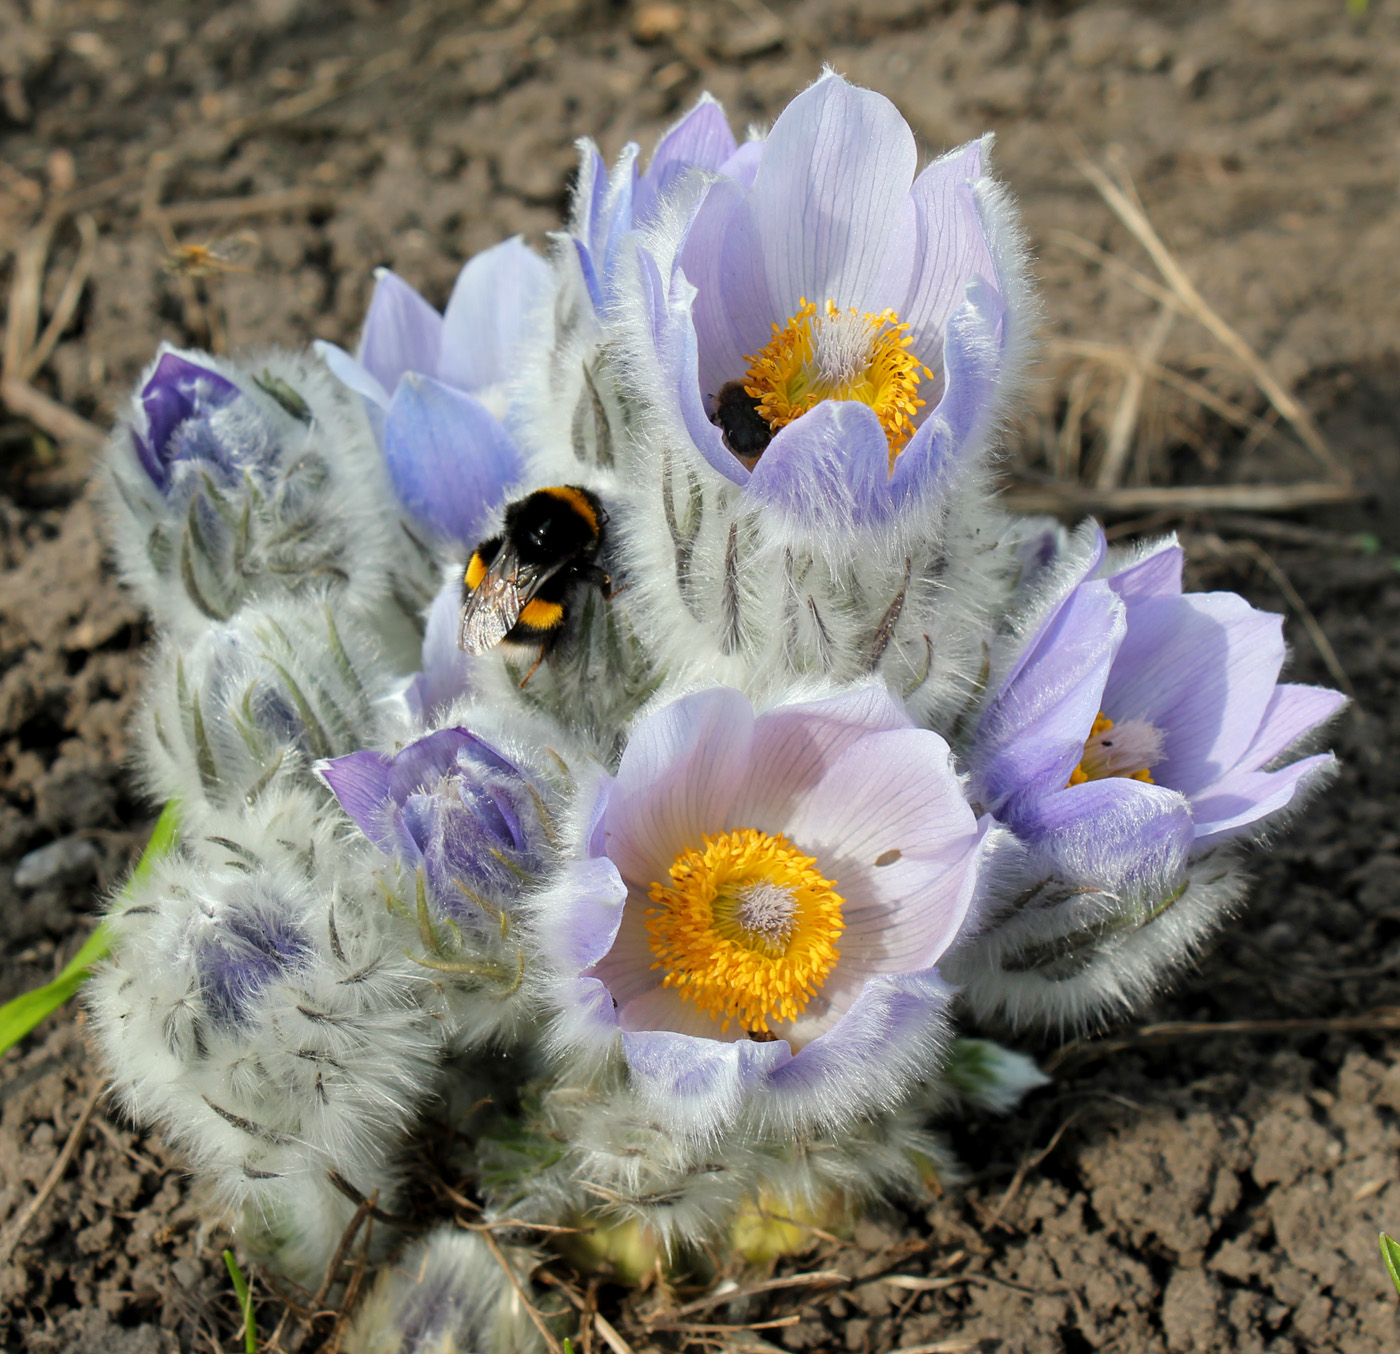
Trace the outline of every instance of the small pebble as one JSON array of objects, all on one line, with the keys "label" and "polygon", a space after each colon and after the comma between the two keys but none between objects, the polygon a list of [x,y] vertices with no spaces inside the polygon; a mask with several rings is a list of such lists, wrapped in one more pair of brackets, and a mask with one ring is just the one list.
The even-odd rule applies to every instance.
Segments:
[{"label": "small pebble", "polygon": [[44,887],[85,881],[95,874],[100,858],[99,850],[90,840],[77,836],[69,836],[57,840],[26,854],[16,865],[13,878],[17,889],[31,891]]}]

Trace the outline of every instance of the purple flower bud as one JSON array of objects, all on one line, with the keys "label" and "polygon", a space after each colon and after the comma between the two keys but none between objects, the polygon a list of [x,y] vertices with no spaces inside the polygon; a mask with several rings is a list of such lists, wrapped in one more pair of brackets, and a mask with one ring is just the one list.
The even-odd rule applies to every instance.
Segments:
[{"label": "purple flower bud", "polygon": [[286,971],[302,964],[310,954],[310,945],[299,924],[277,906],[275,901],[260,890],[244,898],[231,900],[229,910],[214,919],[211,932],[196,949],[196,968],[206,1008],[212,1018],[225,1024],[242,1024],[251,1018],[254,1004],[263,991]]},{"label": "purple flower bud", "polygon": [[464,727],[438,729],[391,756],[366,749],[319,764],[321,774],[365,836],[409,871],[422,870],[429,897],[439,912],[462,925],[480,926],[487,918],[479,894],[514,894],[523,880],[539,868],[533,790],[521,769]]},{"label": "purple flower bud", "polygon": [[133,425],[132,436],[137,457],[154,484],[164,493],[169,487],[172,465],[183,460],[211,462],[227,475],[240,463],[239,448],[229,443],[212,424],[212,416],[242,397],[238,387],[213,370],[168,351],[163,354],[137,399],[139,424],[144,419],[145,433]]}]

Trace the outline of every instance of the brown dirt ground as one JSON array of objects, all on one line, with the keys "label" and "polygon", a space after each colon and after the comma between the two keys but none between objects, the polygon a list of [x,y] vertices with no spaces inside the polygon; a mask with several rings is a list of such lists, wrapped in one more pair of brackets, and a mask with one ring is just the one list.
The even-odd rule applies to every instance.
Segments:
[{"label": "brown dirt ground", "polygon": [[[1400,706],[1400,248],[1400,8],[1382,0],[1351,16],[1340,0],[1163,0],[1150,4],[706,0],[693,6],[553,0],[396,4],[365,0],[246,0],[209,6],[162,0],[0,0],[0,265],[17,295],[32,225],[65,194],[40,292],[46,322],[80,253],[82,217],[97,243],[83,300],[32,385],[94,424],[105,425],[161,337],[229,346],[354,339],[375,264],[387,263],[441,302],[463,257],[518,230],[540,243],[563,206],[578,135],[595,134],[610,155],[631,135],[646,144],[705,87],[739,120],[769,118],[826,63],[892,96],[931,151],[995,128],[1000,170],[1022,200],[1043,283],[1048,353],[1008,459],[1022,486],[1064,497],[1067,477],[1095,478],[1122,383],[1121,355],[1145,344],[1157,305],[1064,232],[1156,276],[1074,163],[1081,155],[1129,170],[1158,230],[1208,300],[1300,395],[1367,498],[1278,515],[1200,513],[1127,523],[1185,532],[1201,586],[1238,588],[1279,611],[1306,607],[1356,689],[1359,710],[1336,729],[1348,765],[1336,787],[1259,862],[1252,905],[1193,975],[1144,1016],[1155,1021],[1298,1019],[1313,1026],[1173,1038],[1081,1054],[1016,1117],[953,1130],[972,1182],[921,1213],[893,1212],[799,1263],[871,1279],[833,1295],[792,1294],[715,1320],[799,1316],[798,1323],[725,1338],[738,1348],[1035,1352],[1378,1351],[1397,1347],[1396,1302],[1377,1260],[1376,1232],[1400,1229],[1400,1067],[1385,1029],[1329,1031],[1319,1024],[1400,1003]],[[152,820],[123,771],[126,721],[141,683],[145,621],[107,571],[87,484],[92,448],[40,432],[11,384],[0,439],[0,1001],[49,978],[90,927],[94,888],[118,879]],[[178,1163],[152,1138],[97,1110],[69,1167],[0,1270],[0,1339],[8,1350],[130,1352],[231,1347],[237,1320],[218,1248]],[[100,1077],[70,1011],[0,1060],[0,1235],[48,1174]],[[1249,436],[1150,379],[1120,485],[1271,484],[1325,477],[1309,456],[1255,424]],[[161,217],[184,241],[255,229],[261,251],[254,270],[186,294],[162,268]],[[1161,361],[1262,414],[1264,405],[1203,329],[1178,319]],[[70,845],[70,870],[37,889],[13,885],[17,860],[55,839]],[[1319,647],[1294,614],[1294,678],[1330,682]]]}]

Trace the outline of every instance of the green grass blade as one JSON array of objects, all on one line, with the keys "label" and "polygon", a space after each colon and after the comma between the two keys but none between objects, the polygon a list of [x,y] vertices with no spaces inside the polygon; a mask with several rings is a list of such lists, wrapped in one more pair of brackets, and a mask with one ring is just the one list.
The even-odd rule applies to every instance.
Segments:
[{"label": "green grass blade", "polygon": [[[109,930],[101,922],[55,979],[43,986],[23,994],[0,1007],[0,1053],[10,1048],[74,995],[87,977],[92,967],[108,955],[111,947]],[[136,867],[127,888],[147,875],[157,861],[173,849],[178,829],[178,807],[172,800],[161,813],[146,849]]]},{"label": "green grass blade", "polygon": [[1380,1248],[1382,1257],[1392,1282],[1400,1294],[1400,1244],[1385,1233],[1380,1233]]},{"label": "green grass blade", "polygon": [[258,1354],[258,1340],[250,1287],[231,1250],[224,1249],[223,1258],[234,1288],[243,1319],[244,1327],[244,1342],[245,1354]]}]

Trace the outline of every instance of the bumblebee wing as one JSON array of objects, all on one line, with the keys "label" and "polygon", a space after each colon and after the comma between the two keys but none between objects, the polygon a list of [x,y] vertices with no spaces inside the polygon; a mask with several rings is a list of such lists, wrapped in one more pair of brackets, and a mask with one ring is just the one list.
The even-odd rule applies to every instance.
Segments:
[{"label": "bumblebee wing", "polygon": [[509,542],[503,544],[479,583],[465,595],[459,635],[459,647],[470,655],[482,654],[500,643],[519,619],[527,604],[557,568],[544,569],[522,562]]}]

